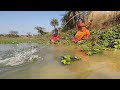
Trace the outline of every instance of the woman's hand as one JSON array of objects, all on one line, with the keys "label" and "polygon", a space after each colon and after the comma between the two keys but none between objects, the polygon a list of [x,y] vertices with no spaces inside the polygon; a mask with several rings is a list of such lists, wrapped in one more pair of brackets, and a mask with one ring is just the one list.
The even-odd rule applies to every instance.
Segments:
[{"label": "woman's hand", "polygon": [[92,20],[90,20],[87,25],[86,28],[89,28],[92,23]]},{"label": "woman's hand", "polygon": [[90,20],[91,24],[93,20]]},{"label": "woman's hand", "polygon": [[91,24],[93,20],[90,20],[88,24],[88,25],[92,25]]}]

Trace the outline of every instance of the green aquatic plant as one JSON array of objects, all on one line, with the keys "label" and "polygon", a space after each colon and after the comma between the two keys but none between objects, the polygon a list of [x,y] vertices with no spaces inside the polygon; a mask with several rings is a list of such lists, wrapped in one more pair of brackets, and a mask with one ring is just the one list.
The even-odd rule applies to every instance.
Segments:
[{"label": "green aquatic plant", "polygon": [[81,60],[81,57],[77,56],[71,57],[73,56],[67,55],[63,56],[62,55],[61,62],[62,63],[66,65],[68,65],[72,62],[70,61],[77,60]]},{"label": "green aquatic plant", "polygon": [[64,59],[60,61],[64,64],[70,64],[70,61],[68,61]]},{"label": "green aquatic plant", "polygon": [[116,45],[113,46],[117,49],[120,49],[120,44]]},{"label": "green aquatic plant", "polygon": [[74,56],[74,59],[79,60],[81,60],[81,57],[78,56]]},{"label": "green aquatic plant", "polygon": [[88,55],[91,56],[95,53],[94,52],[90,51],[89,51],[85,53]]}]

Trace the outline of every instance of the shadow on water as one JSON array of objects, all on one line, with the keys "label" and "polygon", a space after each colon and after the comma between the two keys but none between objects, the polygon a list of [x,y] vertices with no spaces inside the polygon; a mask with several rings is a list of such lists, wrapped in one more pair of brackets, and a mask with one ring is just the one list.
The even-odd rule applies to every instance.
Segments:
[{"label": "shadow on water", "polygon": [[[104,53],[98,54],[92,56],[88,56],[84,53],[79,50],[79,48],[69,47],[53,46],[44,46],[38,45],[37,50],[38,50],[36,54],[42,58],[38,58],[34,63],[23,65],[20,66],[22,67],[17,67],[17,69],[13,68],[12,71],[6,71],[8,72],[1,75],[0,74],[0,78],[19,79],[83,79],[81,78],[90,79],[99,79],[120,78],[120,57],[120,50],[116,50],[116,49],[108,51],[104,51]],[[67,54],[81,56],[82,58],[83,59],[78,61],[74,61],[69,65],[62,65],[60,61],[61,57],[62,56]]]}]

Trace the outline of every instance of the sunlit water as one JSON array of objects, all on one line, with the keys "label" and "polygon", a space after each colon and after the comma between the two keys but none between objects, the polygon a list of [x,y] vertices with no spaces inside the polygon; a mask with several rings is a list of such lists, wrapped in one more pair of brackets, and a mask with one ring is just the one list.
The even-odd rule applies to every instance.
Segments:
[{"label": "sunlit water", "polygon": [[[52,45],[52,46],[33,44],[29,44],[25,43],[23,44],[10,44],[6,45],[2,44],[0,46],[0,78],[6,79],[10,78],[8,79],[109,79],[120,78],[120,50],[112,49],[114,50],[105,51],[102,53],[91,56],[88,56],[84,53],[79,50],[79,48],[71,47],[64,47]],[[70,62],[72,63],[69,65],[64,65],[60,63],[61,56],[65,55],[67,54],[81,56],[82,58],[82,60]]]}]

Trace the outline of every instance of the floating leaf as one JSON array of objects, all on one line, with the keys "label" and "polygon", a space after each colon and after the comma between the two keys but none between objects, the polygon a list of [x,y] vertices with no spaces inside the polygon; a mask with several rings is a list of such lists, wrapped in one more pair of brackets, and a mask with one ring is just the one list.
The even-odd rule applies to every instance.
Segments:
[{"label": "floating leaf", "polygon": [[65,63],[69,65],[70,63],[71,62],[67,62]]},{"label": "floating leaf", "polygon": [[82,57],[76,56],[74,56],[75,59],[80,60],[81,58]]}]

